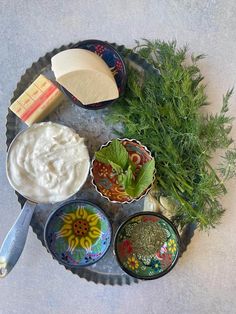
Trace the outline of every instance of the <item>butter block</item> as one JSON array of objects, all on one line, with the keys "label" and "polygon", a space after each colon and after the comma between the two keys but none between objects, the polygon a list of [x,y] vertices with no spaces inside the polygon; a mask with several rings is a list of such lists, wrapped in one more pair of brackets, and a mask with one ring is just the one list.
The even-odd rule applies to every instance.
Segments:
[{"label": "butter block", "polygon": [[103,60],[103,59],[94,53],[83,49],[70,49],[61,52],[52,57],[52,69],[58,82],[85,105],[111,100],[119,97],[119,92],[115,80],[111,71],[107,64]]},{"label": "butter block", "polygon": [[60,103],[63,97],[63,95],[59,89],[48,79],[44,75],[40,75],[25,91],[15,102],[11,104],[10,109],[12,111],[23,121],[29,126],[36,122],[40,122],[56,108]]}]

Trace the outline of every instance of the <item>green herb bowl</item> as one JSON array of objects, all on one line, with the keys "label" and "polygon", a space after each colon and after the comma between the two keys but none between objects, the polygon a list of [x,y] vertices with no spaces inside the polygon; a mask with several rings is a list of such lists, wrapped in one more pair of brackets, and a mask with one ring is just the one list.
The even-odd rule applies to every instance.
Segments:
[{"label": "green herb bowl", "polygon": [[[133,198],[126,193],[123,187],[119,184],[117,176],[110,165],[100,162],[94,157],[91,164],[90,172],[92,179],[92,183],[96,190],[100,195],[108,200],[113,203],[131,203],[139,200],[145,196],[150,190],[155,179],[155,171],[153,177],[153,181],[147,189],[137,198]],[[153,158],[150,151],[143,145],[138,141],[134,139],[129,139],[125,138],[121,139],[117,139],[122,142],[128,152],[130,160],[136,165],[138,171],[146,162],[147,162]],[[99,150],[111,144],[112,140],[111,140],[99,147]]]},{"label": "green herb bowl", "polygon": [[115,235],[114,242],[114,253],[121,268],[129,275],[136,278],[146,280],[156,279],[165,275],[176,265],[180,252],[181,245],[180,238],[177,230],[171,221],[159,213],[146,211],[148,212],[140,212],[131,216],[120,225]]}]

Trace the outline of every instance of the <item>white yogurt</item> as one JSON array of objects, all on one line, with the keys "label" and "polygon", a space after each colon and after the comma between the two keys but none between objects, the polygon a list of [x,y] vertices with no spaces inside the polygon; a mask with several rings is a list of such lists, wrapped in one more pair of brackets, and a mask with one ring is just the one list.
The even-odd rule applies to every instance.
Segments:
[{"label": "white yogurt", "polygon": [[85,182],[88,175],[90,163],[88,151],[83,139],[71,128],[51,122],[42,122],[44,123],[35,124],[19,135],[12,144],[9,151],[7,161],[7,174],[10,182],[14,189],[27,198],[38,203],[53,203],[65,200],[77,192]]}]

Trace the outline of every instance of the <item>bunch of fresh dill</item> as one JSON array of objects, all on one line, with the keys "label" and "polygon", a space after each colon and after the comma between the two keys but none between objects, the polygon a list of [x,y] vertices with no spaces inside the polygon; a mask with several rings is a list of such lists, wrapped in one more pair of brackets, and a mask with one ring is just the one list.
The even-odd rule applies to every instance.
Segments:
[{"label": "bunch of fresh dill", "polygon": [[[236,174],[236,150],[231,148],[232,140],[229,135],[232,125],[232,118],[227,116],[229,100],[233,90],[228,91],[223,98],[223,105],[221,111],[214,115],[205,115],[200,112],[199,108],[207,104],[207,98],[204,90],[205,86],[201,82],[203,78],[196,63],[204,56],[192,57],[191,65],[185,65],[187,48],[177,49],[176,42],[168,43],[156,40],[152,42],[145,40],[143,45],[139,44],[135,49],[138,54],[159,70],[160,76],[146,73],[144,78],[140,80],[140,73],[128,68],[128,82],[125,94],[116,105],[111,107],[107,117],[109,123],[123,123],[123,131],[118,135],[139,140],[150,149],[156,161],[157,183],[162,194],[168,197],[174,205],[174,218],[182,227],[189,222],[194,222],[201,228],[214,227],[224,211],[219,200],[222,195],[226,193],[224,182]],[[220,148],[225,150],[222,163],[217,171],[210,165],[210,161],[215,151]]]}]

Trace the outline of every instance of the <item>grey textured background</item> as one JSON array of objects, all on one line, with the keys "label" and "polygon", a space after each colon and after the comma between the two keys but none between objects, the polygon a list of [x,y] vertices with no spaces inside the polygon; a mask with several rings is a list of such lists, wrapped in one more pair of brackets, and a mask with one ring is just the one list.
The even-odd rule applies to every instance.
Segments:
[{"label": "grey textured background", "polygon": [[[108,1],[96,0],[63,0],[0,0],[0,129],[0,185],[1,189],[0,206],[0,243],[20,210],[13,191],[8,184],[5,173],[5,118],[10,98],[18,80],[27,67],[48,51],[63,44],[84,39],[93,38],[112,41],[132,47],[135,39],[145,37],[151,39],[158,38],[169,40],[176,38],[180,46],[188,42],[190,52],[205,53],[208,57],[200,63],[207,85],[207,93],[212,104],[209,110],[216,111],[219,107],[224,91],[235,84],[236,64],[236,3],[232,0],[217,1],[213,0],[204,1],[190,0],[132,0]],[[0,282],[0,314],[54,313],[58,314],[73,313],[135,314],[168,313],[236,313],[236,243],[235,181],[228,186],[229,193],[222,201],[227,210],[220,225],[208,233],[197,233],[188,250],[172,272],[159,280],[121,287],[102,286],[89,283],[67,271],[52,260],[30,229],[27,245],[17,266],[8,277]],[[235,96],[232,100],[231,115],[236,115]],[[232,135],[236,138],[235,127]]]}]

